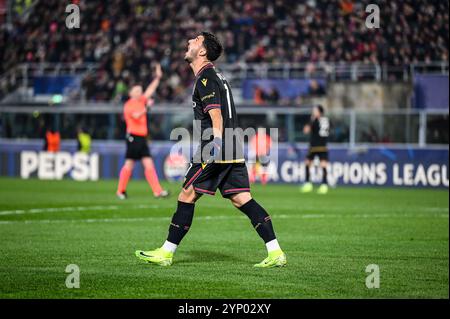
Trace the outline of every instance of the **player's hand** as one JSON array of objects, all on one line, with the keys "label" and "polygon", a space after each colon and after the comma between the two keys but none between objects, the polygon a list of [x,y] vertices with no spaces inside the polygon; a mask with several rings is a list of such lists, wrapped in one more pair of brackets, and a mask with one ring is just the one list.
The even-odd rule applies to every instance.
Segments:
[{"label": "player's hand", "polygon": [[159,79],[161,79],[163,74],[162,71],[162,69],[160,63],[157,63],[155,67],[155,77]]},{"label": "player's hand", "polygon": [[153,106],[155,101],[153,100],[155,99],[149,98],[147,101],[146,108],[149,109]]},{"label": "player's hand", "polygon": [[212,163],[220,157],[221,150],[222,146],[222,139],[219,137],[215,137],[213,141],[209,143],[209,147],[211,147],[210,156],[210,158],[205,162],[208,164]]},{"label": "player's hand", "polygon": [[311,130],[311,126],[309,125],[305,125],[303,129],[303,133],[305,134],[309,134]]}]

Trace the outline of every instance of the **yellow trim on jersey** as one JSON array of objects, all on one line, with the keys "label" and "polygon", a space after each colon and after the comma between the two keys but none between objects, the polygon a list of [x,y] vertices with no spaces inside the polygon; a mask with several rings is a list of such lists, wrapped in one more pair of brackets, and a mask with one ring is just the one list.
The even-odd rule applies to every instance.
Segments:
[{"label": "yellow trim on jersey", "polygon": [[325,146],[318,146],[316,147],[310,147],[309,152],[327,152],[328,150],[329,149]]},{"label": "yellow trim on jersey", "polygon": [[233,160],[229,160],[219,161],[215,161],[215,163],[222,164],[228,164],[241,163],[245,162],[245,159],[237,159]]}]

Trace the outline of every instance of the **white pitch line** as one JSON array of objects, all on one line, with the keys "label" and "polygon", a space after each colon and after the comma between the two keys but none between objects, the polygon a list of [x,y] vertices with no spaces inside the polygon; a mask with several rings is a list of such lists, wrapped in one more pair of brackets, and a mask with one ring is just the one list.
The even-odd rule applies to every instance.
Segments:
[{"label": "white pitch line", "polygon": [[0,211],[0,216],[12,215],[33,214],[43,213],[66,212],[75,212],[96,211],[105,211],[118,210],[122,208],[131,209],[140,209],[157,208],[160,206],[156,205],[138,205],[130,207],[125,207],[113,205],[103,206],[98,205],[96,206],[87,206],[65,207],[41,208],[34,208],[26,210],[14,210]]},{"label": "white pitch line", "polygon": [[[350,218],[367,219],[398,218],[448,218],[448,214],[436,214],[432,215],[428,214],[356,214],[352,215],[326,214],[301,214],[285,215],[273,215],[273,219],[313,219],[336,218]],[[81,219],[61,219],[29,220],[0,221],[0,225],[19,224],[50,224],[73,223],[102,223],[125,222],[138,222],[161,221],[170,221],[171,217],[159,216],[161,217],[114,218],[109,218],[99,219],[95,218]],[[211,221],[237,219],[247,219],[246,216],[239,215],[235,216],[229,215],[220,215],[216,216],[199,216],[195,217],[195,220],[204,220]]]},{"label": "white pitch line", "polygon": [[[162,207],[158,205],[153,205],[141,204],[139,205],[129,206],[107,205],[85,206],[63,207],[41,208],[31,208],[26,210],[22,209],[18,210],[10,210],[0,211],[0,216],[17,215],[32,214],[47,213],[70,212],[109,211],[123,209],[133,210],[146,209],[156,209]],[[342,210],[342,208],[336,207],[329,207],[325,208],[308,206],[301,206],[301,211],[306,212],[325,211],[329,212]],[[418,210],[431,213],[449,213],[449,207],[417,207]],[[286,207],[279,207],[281,206],[274,207],[266,206],[266,209],[271,211],[278,210],[278,211],[287,209],[292,210],[292,206]],[[210,203],[203,203],[202,206],[212,208],[223,207],[223,205],[217,205]],[[347,208],[346,211],[360,211],[361,207],[355,207],[353,208]],[[312,214],[310,218],[317,218],[318,214]],[[393,215],[385,215],[387,217]],[[328,213],[326,216],[330,216]]]}]

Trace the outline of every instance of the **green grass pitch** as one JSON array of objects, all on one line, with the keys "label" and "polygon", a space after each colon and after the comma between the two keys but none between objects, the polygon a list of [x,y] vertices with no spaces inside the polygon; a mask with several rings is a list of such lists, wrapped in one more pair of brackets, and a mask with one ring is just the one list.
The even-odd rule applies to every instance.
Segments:
[{"label": "green grass pitch", "polygon": [[[134,255],[135,249],[151,249],[160,246],[166,237],[169,220],[176,206],[176,194],[180,184],[166,184],[174,194],[167,200],[154,199],[145,181],[130,181],[128,201],[119,201],[114,196],[116,181],[89,182],[24,180],[0,178],[0,298],[449,298],[449,213],[448,190],[349,188],[332,189],[327,196],[299,194],[297,187],[285,185],[253,186],[253,196],[271,213],[278,238],[289,259],[287,267],[279,269],[256,269],[251,266],[266,257],[265,247],[244,215],[219,196],[205,196],[197,203],[193,226],[176,253],[173,266],[165,268],[142,263]],[[80,267],[80,289],[66,289],[66,267],[71,263]],[[368,289],[365,284],[368,264],[378,264],[380,269],[380,289]]]}]

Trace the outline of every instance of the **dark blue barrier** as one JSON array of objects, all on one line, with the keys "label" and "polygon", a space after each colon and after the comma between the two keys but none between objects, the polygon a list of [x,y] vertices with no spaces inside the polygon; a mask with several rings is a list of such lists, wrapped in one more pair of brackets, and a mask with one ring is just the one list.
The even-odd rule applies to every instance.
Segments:
[{"label": "dark blue barrier", "polygon": [[[399,148],[380,146],[367,148],[361,147],[354,149],[341,146],[330,148],[329,182],[334,185],[388,186],[448,188],[449,184],[448,159],[449,153],[448,148],[435,149],[407,148]],[[2,140],[0,144],[0,176],[55,178],[69,176],[79,180],[113,179],[118,177],[120,168],[124,161],[125,144],[121,142],[97,141],[93,143],[93,153],[89,156],[75,156],[77,144],[73,141],[67,141],[62,144],[61,156],[47,155],[41,153],[43,145],[42,141],[27,141],[17,142]],[[307,152],[306,145],[298,145],[280,144],[278,150],[278,160],[271,162],[268,168],[271,182],[280,183],[292,183],[297,184],[303,182],[305,177],[305,169],[303,160]],[[172,143],[166,142],[156,142],[150,145],[158,174],[161,178],[173,181],[182,181],[187,166],[187,159],[182,156],[169,156]],[[319,182],[321,178],[321,170],[316,167],[312,169],[312,181]],[[144,174],[141,165],[137,165],[132,178],[143,178]]]},{"label": "dark blue barrier", "polygon": [[79,85],[79,77],[75,76],[40,76],[34,78],[33,85],[34,93],[35,95],[42,94],[63,94],[65,89],[68,88]]},{"label": "dark blue barrier", "polygon": [[[257,87],[261,88],[264,92],[268,94],[274,88],[278,91],[280,98],[289,99],[293,99],[310,93],[309,90],[309,86],[312,80],[306,79],[248,79],[243,81],[242,86],[242,94],[244,99],[249,100],[254,99],[255,89]],[[326,83],[325,79],[316,79],[317,83],[323,88],[325,89]]]},{"label": "dark blue barrier", "polygon": [[449,108],[449,75],[420,74],[416,74],[414,80],[414,98],[413,104],[415,108],[445,109]]}]

